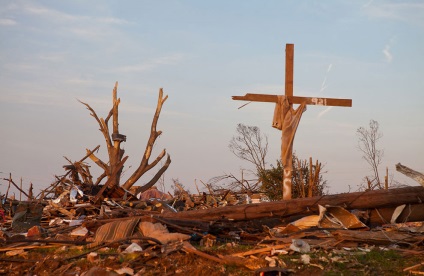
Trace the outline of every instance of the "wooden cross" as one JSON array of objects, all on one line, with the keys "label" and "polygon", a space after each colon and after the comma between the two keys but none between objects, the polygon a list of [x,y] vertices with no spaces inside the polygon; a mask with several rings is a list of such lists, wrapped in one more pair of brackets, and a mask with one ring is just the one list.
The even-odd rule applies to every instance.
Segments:
[{"label": "wooden cross", "polygon": [[[273,117],[280,116],[282,127],[281,126],[282,134],[281,157],[284,170],[282,190],[283,192],[283,200],[291,199],[292,195],[292,174],[293,170],[291,162],[293,142],[298,123],[306,105],[336,106],[347,107],[352,107],[352,99],[319,98],[317,97],[305,97],[293,96],[293,71],[294,49],[294,44],[286,44],[286,59],[285,82],[285,95],[283,96],[264,94],[247,94],[244,96],[233,96],[232,99],[237,100],[261,102],[272,102],[276,103],[276,112]],[[276,114],[278,104],[284,111],[278,110],[283,114]],[[297,110],[293,109],[293,104],[301,104]]]}]

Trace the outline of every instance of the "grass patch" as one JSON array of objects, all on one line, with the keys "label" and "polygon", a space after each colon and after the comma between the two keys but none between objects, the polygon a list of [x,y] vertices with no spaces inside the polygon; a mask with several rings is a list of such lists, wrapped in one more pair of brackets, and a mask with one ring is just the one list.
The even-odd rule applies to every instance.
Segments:
[{"label": "grass patch", "polygon": [[56,252],[58,249],[58,247],[50,247],[48,248],[35,248],[31,249],[32,252],[42,254],[48,254]]},{"label": "grass patch", "polygon": [[405,259],[396,251],[392,250],[372,250],[364,254],[355,255],[355,254],[343,256],[348,262],[330,262],[327,267],[325,275],[396,275],[403,275],[403,269],[406,265]]}]

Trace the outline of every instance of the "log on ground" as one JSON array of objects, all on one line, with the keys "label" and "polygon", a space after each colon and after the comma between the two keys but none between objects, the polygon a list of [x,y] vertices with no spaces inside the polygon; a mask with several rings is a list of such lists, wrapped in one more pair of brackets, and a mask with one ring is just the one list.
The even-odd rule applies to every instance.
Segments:
[{"label": "log on ground", "polygon": [[300,214],[305,214],[313,212],[318,214],[318,205],[340,206],[349,210],[356,209],[368,209],[390,207],[406,204],[416,204],[424,202],[424,187],[417,186],[415,187],[409,187],[384,190],[376,190],[370,191],[321,196],[309,198],[294,199],[283,201],[263,202],[263,203],[229,206],[218,208],[188,211],[176,213],[165,213],[160,216],[164,218],[183,219],[194,219],[204,221],[211,221],[223,219],[234,220],[247,220],[270,217],[287,217]]}]

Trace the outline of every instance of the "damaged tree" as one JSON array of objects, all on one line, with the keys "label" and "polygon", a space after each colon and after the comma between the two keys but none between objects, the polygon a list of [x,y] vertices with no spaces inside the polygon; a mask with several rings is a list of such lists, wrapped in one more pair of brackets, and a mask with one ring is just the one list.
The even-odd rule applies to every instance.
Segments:
[{"label": "damaged tree", "polygon": [[397,163],[399,164],[396,164],[396,170],[405,175],[413,179],[418,182],[418,183],[424,187],[424,174],[421,173],[417,171],[413,170],[408,167],[401,164],[402,163]]},{"label": "damaged tree", "polygon": [[367,188],[370,190],[379,189],[383,189],[382,183],[380,179],[379,170],[379,165],[381,164],[384,154],[384,150],[377,148],[377,142],[384,136],[379,130],[379,123],[374,120],[370,120],[369,124],[369,128],[361,127],[357,129],[358,140],[358,150],[362,152],[363,156],[362,157],[369,165],[374,175],[368,177],[368,176],[364,179],[368,186]]},{"label": "damaged tree", "polygon": [[[99,118],[94,110],[89,104],[79,101],[86,106],[90,113],[96,120],[100,126],[100,130],[104,136],[108,152],[109,161],[105,162],[99,159],[93,152],[89,155],[90,159],[103,169],[103,173],[98,178],[95,184],[99,184],[101,180],[107,177],[107,181],[103,188],[112,188],[120,185],[120,179],[125,161],[127,160],[128,156],[124,156],[125,151],[120,146],[121,143],[126,141],[126,136],[119,132],[118,109],[121,100],[117,96],[118,81],[116,82],[112,96],[112,108],[105,119]],[[156,139],[161,135],[162,131],[156,129],[159,117],[162,107],[168,96],[163,97],[163,89],[160,87],[156,111],[152,121],[150,135],[142,159],[138,167],[135,171],[125,182],[122,187],[127,190],[134,185],[141,176],[154,167],[161,161],[166,154],[165,149],[158,155],[154,161],[149,162]],[[171,161],[169,153],[164,164],[147,184],[140,187],[137,191],[137,193],[144,191],[153,186],[170,165]],[[112,117],[113,125],[112,132],[110,134],[109,121]],[[89,153],[88,148],[86,153]]]}]

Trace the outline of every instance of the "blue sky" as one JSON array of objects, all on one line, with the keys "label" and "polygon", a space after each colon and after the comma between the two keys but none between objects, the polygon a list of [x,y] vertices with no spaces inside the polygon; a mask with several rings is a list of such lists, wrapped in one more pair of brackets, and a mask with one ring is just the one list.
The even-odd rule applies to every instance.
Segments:
[{"label": "blue sky", "polygon": [[[251,93],[284,94],[285,43],[295,43],[294,74],[294,94],[300,96],[315,96],[353,99],[353,108],[309,106],[303,116],[296,135],[294,149],[299,157],[317,159],[325,165],[331,193],[356,190],[363,177],[371,173],[357,148],[356,130],[373,119],[379,122],[383,137],[377,145],[386,151],[381,168],[381,175],[388,166],[390,178],[411,185],[417,184],[396,172],[394,165],[399,162],[423,173],[424,155],[424,80],[424,1],[120,1],[4,1],[0,3],[0,120],[2,136],[0,146],[0,176],[7,179],[9,172],[17,183],[22,176],[24,188],[31,181],[38,191],[54,181],[54,175],[63,175],[64,156],[76,161],[85,155],[85,149],[101,145],[100,157],[105,157],[104,141],[96,122],[78,99],[90,104],[100,117],[105,117],[111,107],[111,94],[115,81],[119,82],[118,95],[121,99],[120,112],[120,131],[128,137],[123,146],[129,156],[124,177],[129,176],[139,163],[147,140],[160,86],[169,97],[164,106],[158,126],[163,132],[156,145],[154,155],[166,148],[173,161],[166,174],[166,186],[170,187],[172,178],[177,178],[194,193],[194,179],[205,181],[228,172],[240,176],[240,168],[252,168],[231,154],[227,148],[238,123],[258,126],[269,138],[268,164],[274,164],[280,153],[280,132],[271,127],[274,105],[267,103],[252,103],[239,110],[243,102],[232,101],[230,96]],[[156,171],[152,171],[140,180],[140,184],[147,182]],[[7,182],[1,182],[0,191],[5,192]]]}]

